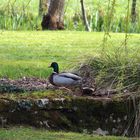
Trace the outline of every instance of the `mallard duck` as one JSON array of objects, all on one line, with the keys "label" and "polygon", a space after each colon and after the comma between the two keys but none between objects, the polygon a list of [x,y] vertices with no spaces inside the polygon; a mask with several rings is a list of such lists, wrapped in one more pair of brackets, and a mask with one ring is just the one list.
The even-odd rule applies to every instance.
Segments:
[{"label": "mallard duck", "polygon": [[52,62],[50,66],[49,67],[53,68],[53,73],[50,75],[49,80],[52,85],[60,87],[68,87],[80,85],[82,81],[82,78],[79,76],[75,74],[71,73],[63,72],[64,73],[59,73],[59,67],[57,62]]}]

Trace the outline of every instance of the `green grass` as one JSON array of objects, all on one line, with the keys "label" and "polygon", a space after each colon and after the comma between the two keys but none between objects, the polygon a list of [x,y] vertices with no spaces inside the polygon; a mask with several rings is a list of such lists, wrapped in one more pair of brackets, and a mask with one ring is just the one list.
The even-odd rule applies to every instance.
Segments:
[{"label": "green grass", "polygon": [[[24,76],[33,76],[46,78],[50,74],[51,70],[47,66],[53,61],[57,61],[60,65],[60,71],[69,71],[83,63],[86,60],[92,57],[100,56],[102,51],[103,41],[102,43],[104,33],[97,33],[79,32],[61,31],[59,32],[55,31],[51,32],[47,31],[46,32],[34,31],[27,31],[23,32],[15,31],[17,32],[7,31],[1,32],[0,35],[0,78],[5,76],[13,78],[18,78]],[[139,61],[140,55],[139,57],[140,49],[140,41],[139,39],[140,35],[136,34],[131,34],[128,41],[128,48],[129,56],[127,57],[135,58]],[[114,34],[114,32],[108,42],[108,46],[106,48],[105,52],[110,54],[115,52],[120,53],[122,50],[118,52],[118,48],[123,48],[122,43],[124,40],[124,34]]]},{"label": "green grass", "polygon": [[18,128],[13,128],[8,130],[6,129],[0,129],[0,139],[3,140],[128,140],[128,138],[123,137],[107,136],[99,136],[84,134],[69,132],[53,132],[42,129],[43,130],[38,129],[22,127],[21,128],[17,127]]}]

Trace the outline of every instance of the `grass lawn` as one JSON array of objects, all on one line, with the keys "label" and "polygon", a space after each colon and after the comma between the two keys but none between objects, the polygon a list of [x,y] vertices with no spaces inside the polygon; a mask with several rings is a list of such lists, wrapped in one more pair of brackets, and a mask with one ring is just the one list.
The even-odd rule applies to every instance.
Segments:
[{"label": "grass lawn", "polygon": [[[87,32],[53,31],[54,32],[48,31],[43,31],[45,32],[39,31],[6,31],[2,32],[1,30],[0,35],[0,77],[7,76],[7,77],[16,78],[24,76],[33,76],[46,78],[49,74],[51,70],[47,68],[49,64],[53,61],[57,61],[60,65],[60,70],[62,71],[66,70],[67,71],[72,69],[78,66],[82,63],[88,58],[93,57],[100,56],[101,52],[104,53],[102,50],[103,39],[104,33],[91,32],[91,33]],[[120,34],[112,33],[110,38],[108,42],[108,47],[104,50],[109,53],[114,53],[114,52],[119,54],[118,48],[122,48],[122,43],[124,40],[124,34],[122,33]],[[135,57],[140,58],[139,54],[140,52],[140,39],[139,41],[140,35],[138,34],[130,34],[128,41],[128,45],[129,57]]]},{"label": "grass lawn", "polygon": [[9,130],[5,129],[0,129],[0,139],[3,140],[128,140],[128,138],[122,137],[107,136],[109,137],[102,136],[99,136],[84,134],[69,132],[53,132],[42,129],[38,129],[30,128],[20,127],[22,128],[13,128]]}]

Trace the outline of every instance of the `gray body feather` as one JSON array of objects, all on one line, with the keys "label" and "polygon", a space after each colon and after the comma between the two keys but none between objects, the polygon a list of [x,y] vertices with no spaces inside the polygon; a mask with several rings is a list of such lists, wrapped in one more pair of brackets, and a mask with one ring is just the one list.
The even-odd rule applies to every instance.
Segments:
[{"label": "gray body feather", "polygon": [[55,85],[62,86],[68,86],[77,85],[81,83],[82,78],[74,74],[70,73],[62,73],[58,74],[54,74],[53,77],[53,82]]}]

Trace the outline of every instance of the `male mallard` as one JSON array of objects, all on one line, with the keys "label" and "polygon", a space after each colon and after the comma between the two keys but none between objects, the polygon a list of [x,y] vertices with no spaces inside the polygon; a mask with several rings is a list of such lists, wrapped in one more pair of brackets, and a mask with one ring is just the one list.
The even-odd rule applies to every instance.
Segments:
[{"label": "male mallard", "polygon": [[77,74],[62,72],[64,73],[59,73],[59,68],[58,63],[54,62],[53,61],[49,67],[53,68],[53,72],[49,78],[50,83],[53,85],[60,87],[68,87],[80,85],[82,81],[82,78],[80,76],[76,75]]}]

